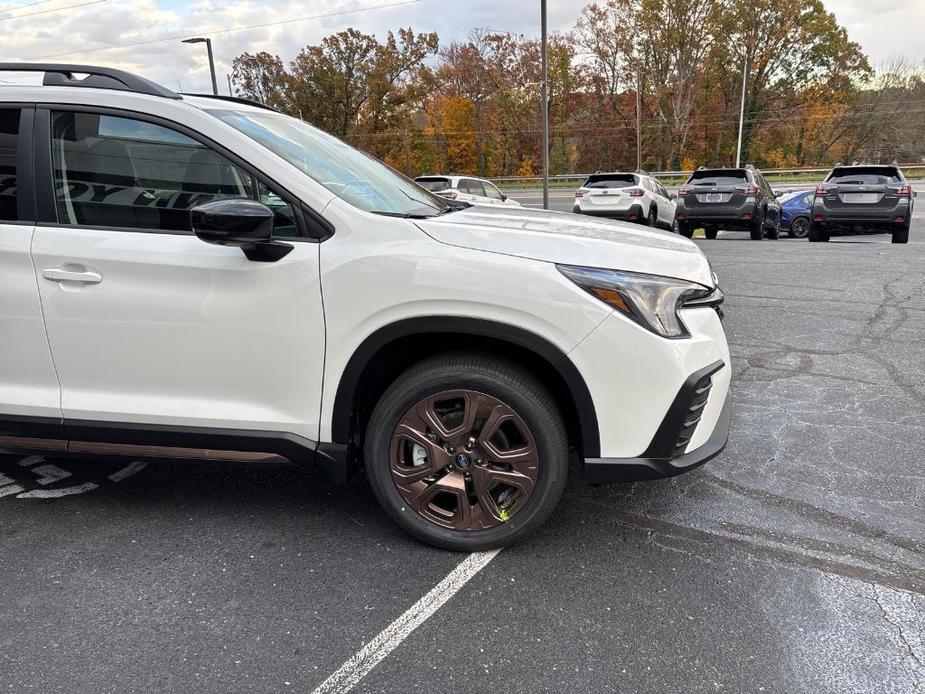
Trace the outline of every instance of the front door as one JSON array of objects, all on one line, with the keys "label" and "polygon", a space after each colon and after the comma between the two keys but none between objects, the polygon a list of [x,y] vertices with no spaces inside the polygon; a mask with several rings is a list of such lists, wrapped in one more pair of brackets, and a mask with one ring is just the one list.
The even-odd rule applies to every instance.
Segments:
[{"label": "front door", "polygon": [[[143,117],[54,110],[39,117],[36,138],[50,148],[51,165],[36,175],[53,177],[55,223],[38,222],[33,245],[34,279],[40,289],[49,341],[62,388],[61,405],[66,422],[131,423],[293,433],[317,441],[325,335],[319,282],[319,245],[302,236],[296,201],[196,139]],[[189,208],[222,196],[260,199],[275,211],[275,236],[291,243],[295,248],[279,262],[250,262],[238,248],[205,244],[190,231]]]}]

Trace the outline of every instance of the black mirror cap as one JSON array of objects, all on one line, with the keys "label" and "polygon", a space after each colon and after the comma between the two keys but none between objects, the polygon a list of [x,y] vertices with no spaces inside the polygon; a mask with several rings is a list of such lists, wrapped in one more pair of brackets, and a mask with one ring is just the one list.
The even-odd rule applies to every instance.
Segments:
[{"label": "black mirror cap", "polygon": [[266,206],[254,200],[241,198],[217,199],[190,209],[191,226],[197,237],[209,243],[241,247],[271,239],[274,223],[274,213]]},{"label": "black mirror cap", "polygon": [[507,201],[508,197],[507,195],[502,193],[501,196],[501,200],[503,201]]}]

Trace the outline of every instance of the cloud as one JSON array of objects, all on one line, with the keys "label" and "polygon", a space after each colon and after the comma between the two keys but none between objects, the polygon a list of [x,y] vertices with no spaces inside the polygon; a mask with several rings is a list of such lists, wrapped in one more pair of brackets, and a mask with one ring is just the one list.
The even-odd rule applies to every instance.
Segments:
[{"label": "cloud", "polygon": [[[402,0],[318,0],[314,2],[243,0],[184,2],[180,0],[114,0],[71,8],[88,0],[57,0],[36,8],[61,10],[15,19],[35,11],[30,9],[0,11],[0,25],[4,38],[0,51],[1,60],[37,60],[102,64],[137,72],[176,90],[206,91],[211,87],[205,46],[180,44],[179,38],[201,35],[212,37],[220,90],[224,90],[232,59],[241,53],[265,50],[290,61],[304,45],[317,43],[326,35],[351,27],[383,37],[387,31],[409,26],[416,31],[437,31],[444,46],[452,40],[464,40],[475,27],[535,36],[539,35],[539,3],[535,0],[423,0],[403,6],[382,7]],[[923,53],[918,33],[925,24],[925,0],[827,0],[826,5],[877,63],[898,52],[920,61]],[[549,31],[570,30],[586,2],[582,0],[549,0]],[[237,31],[227,30],[261,24],[273,25]],[[876,5],[888,14],[871,11]],[[337,15],[357,8],[363,11]],[[280,21],[316,17],[299,21]]]}]

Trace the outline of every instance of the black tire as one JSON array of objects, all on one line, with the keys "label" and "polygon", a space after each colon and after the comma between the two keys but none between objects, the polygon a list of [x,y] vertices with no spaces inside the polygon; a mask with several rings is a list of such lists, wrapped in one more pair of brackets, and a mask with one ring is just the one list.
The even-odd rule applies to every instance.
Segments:
[{"label": "black tire", "polygon": [[771,227],[767,230],[766,235],[768,239],[774,240],[778,240],[780,236],[780,232],[779,221],[775,221]]},{"label": "black tire", "polygon": [[[426,360],[410,368],[396,379],[376,404],[366,431],[364,454],[367,477],[377,499],[390,516],[413,536],[429,544],[446,549],[469,552],[491,549],[515,543],[541,526],[558,504],[565,487],[568,465],[568,443],[563,419],[550,393],[533,375],[510,361],[479,353],[456,353]],[[442,527],[412,510],[401,496],[393,480],[390,459],[393,434],[405,413],[423,399],[447,390],[469,390],[485,394],[506,404],[523,420],[535,441],[538,458],[537,481],[525,503],[507,522],[485,529],[463,531]]]},{"label": "black tire", "polygon": [[911,227],[908,223],[903,225],[892,233],[892,243],[897,244],[904,244],[908,243],[909,232]]},{"label": "black tire", "polygon": [[788,231],[788,235],[793,238],[806,238],[809,232],[810,224],[811,224],[809,218],[804,216],[794,217],[791,221]]},{"label": "black tire", "polygon": [[807,237],[810,242],[829,242],[830,234],[821,224],[812,222],[808,230]]},{"label": "black tire", "polygon": [[752,219],[752,223],[750,227],[750,236],[752,240],[763,240],[764,236],[765,218],[765,213],[762,211],[757,214],[755,218]]},{"label": "black tire", "polygon": [[647,219],[647,223],[649,227],[654,228],[658,227],[658,222],[657,209],[653,206],[649,211]]},{"label": "black tire", "polygon": [[705,238],[712,240],[717,238],[718,233],[719,229],[716,227],[705,227],[704,230]]},{"label": "black tire", "polygon": [[688,222],[682,221],[676,221],[677,231],[680,235],[689,239],[693,237],[693,229]]}]

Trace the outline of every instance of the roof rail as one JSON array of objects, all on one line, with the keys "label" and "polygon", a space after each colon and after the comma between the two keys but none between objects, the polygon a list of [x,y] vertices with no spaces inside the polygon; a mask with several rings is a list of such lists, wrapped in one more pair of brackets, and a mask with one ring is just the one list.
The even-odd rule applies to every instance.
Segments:
[{"label": "roof rail", "polygon": [[185,92],[180,96],[191,96],[199,98],[205,98],[214,99],[247,105],[268,110],[279,113],[279,110],[257,101],[240,97],[225,95],[208,94],[202,93],[189,93]]},{"label": "roof rail", "polygon": [[[0,63],[0,72],[17,72],[44,73],[43,86],[61,86],[106,89],[125,91],[180,100],[180,95],[147,79],[130,73],[115,69],[84,65],[66,64],[13,62],[15,63]],[[75,78],[75,73],[88,75],[81,79]]]}]

